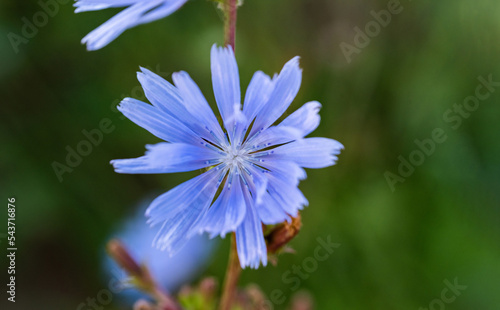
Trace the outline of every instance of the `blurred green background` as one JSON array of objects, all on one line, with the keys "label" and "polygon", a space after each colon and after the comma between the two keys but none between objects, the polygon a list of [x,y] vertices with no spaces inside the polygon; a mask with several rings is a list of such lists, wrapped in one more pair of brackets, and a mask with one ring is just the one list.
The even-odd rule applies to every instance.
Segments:
[{"label": "blurred green background", "polygon": [[[279,288],[289,300],[294,287],[281,276],[313,255],[319,236],[342,245],[302,281],[299,289],[313,293],[317,309],[417,309],[421,307],[438,309],[445,279],[468,287],[445,309],[499,309],[500,265],[500,88],[490,95],[455,129],[442,117],[449,109],[475,94],[479,75],[500,82],[500,2],[483,0],[401,1],[402,11],[348,62],[339,47],[342,42],[354,45],[355,27],[363,28],[375,18],[369,12],[386,9],[389,1],[331,0],[247,0],[239,13],[236,51],[243,90],[257,69],[273,75],[288,59],[300,54],[304,75],[301,89],[288,114],[308,101],[317,100],[323,104],[321,125],[312,135],[337,139],[346,146],[336,167],[308,171],[308,178],[300,186],[311,204],[303,213],[303,230],[291,244],[297,253],[281,255],[277,266],[244,271],[239,285],[258,283],[267,295]],[[107,286],[99,271],[102,248],[111,231],[147,194],[166,191],[191,176],[187,174],[157,175],[122,175],[114,173],[109,160],[143,155],[144,145],[160,141],[146,131],[121,117],[113,107],[125,96],[143,99],[135,73],[141,65],[169,78],[172,72],[187,70],[212,104],[209,53],[212,43],[222,43],[222,22],[211,1],[192,0],[172,16],[128,31],[102,50],[88,53],[79,42],[82,37],[120,10],[74,14],[70,1],[15,53],[6,35],[11,32],[20,34],[24,16],[29,19],[41,9],[37,1],[0,1],[0,87],[2,97],[0,131],[0,191],[4,206],[0,216],[2,233],[6,232],[7,196],[17,198],[17,304],[7,303],[5,289],[0,292],[2,309],[76,309],[78,304]],[[114,130],[60,182],[52,169],[53,160],[64,164],[67,146],[74,148],[84,137],[81,131],[97,128],[104,117],[112,121]],[[417,147],[413,140],[431,139],[434,128],[442,128],[447,137],[404,182],[391,189],[383,173],[398,173],[399,155],[407,159]],[[205,273],[222,279],[227,259],[228,241],[226,237]],[[0,257],[2,281],[6,281],[7,261],[4,253]],[[6,242],[2,239],[0,252],[5,253]]]}]

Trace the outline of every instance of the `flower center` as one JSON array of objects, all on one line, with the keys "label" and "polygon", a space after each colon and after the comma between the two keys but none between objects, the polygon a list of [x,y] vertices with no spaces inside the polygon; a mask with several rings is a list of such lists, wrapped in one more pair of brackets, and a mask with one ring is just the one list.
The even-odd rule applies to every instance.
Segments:
[{"label": "flower center", "polygon": [[225,160],[227,164],[234,167],[243,164],[247,159],[247,155],[245,151],[241,148],[237,148],[229,147],[226,151],[226,156]]}]

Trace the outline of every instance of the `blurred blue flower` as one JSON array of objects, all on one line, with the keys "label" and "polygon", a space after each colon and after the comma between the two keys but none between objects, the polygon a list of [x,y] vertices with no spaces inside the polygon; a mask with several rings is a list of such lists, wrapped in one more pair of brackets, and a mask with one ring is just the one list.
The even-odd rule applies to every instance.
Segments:
[{"label": "blurred blue flower", "polygon": [[162,224],[154,244],[175,254],[191,236],[207,231],[212,237],[235,231],[239,258],[242,267],[258,268],[260,263],[267,264],[267,252],[261,224],[277,224],[293,218],[308,202],[298,188],[299,181],[307,178],[303,168],[323,168],[334,164],[343,146],[335,140],[324,138],[303,138],[319,126],[320,119],[318,112],[321,106],[317,101],[307,103],[276,126],[273,125],[289,106],[299,90],[302,74],[297,56],[289,61],[279,74],[272,79],[260,71],[255,73],[246,92],[243,108],[241,102],[238,67],[231,48],[218,48],[214,45],[211,52],[211,64],[214,93],[224,129],[220,125],[215,115],[198,87],[186,72],[173,73],[174,86],[162,78],[145,69],[137,74],[151,105],[126,97],[117,108],[128,118],[158,137],[169,142],[148,145],[145,156],[133,159],[112,160],[115,170],[120,173],[172,173],[207,168],[206,172],[178,186],[155,199],[146,212],[151,225]]},{"label": "blurred blue flower", "polygon": [[[207,264],[211,255],[215,249],[216,243],[205,236],[198,235],[192,238],[187,242],[185,247],[173,256],[169,257],[165,252],[150,246],[156,234],[144,221],[144,212],[151,199],[145,201],[134,215],[119,226],[117,230],[109,238],[116,238],[122,242],[137,262],[146,264],[152,275],[162,287],[170,292],[174,292],[179,289],[182,285],[187,284],[202,271]],[[106,255],[104,261],[103,267],[108,278],[114,278],[125,283],[128,277],[125,272],[121,271],[117,263]],[[132,302],[146,295],[135,289],[123,289],[119,295]]]},{"label": "blurred blue flower", "polygon": [[75,13],[90,11],[100,10],[108,8],[128,7],[90,33],[82,39],[82,44],[87,44],[87,50],[97,50],[107,45],[126,30],[141,24],[148,23],[166,17],[174,12],[187,2],[187,0],[77,0],[75,4]]}]

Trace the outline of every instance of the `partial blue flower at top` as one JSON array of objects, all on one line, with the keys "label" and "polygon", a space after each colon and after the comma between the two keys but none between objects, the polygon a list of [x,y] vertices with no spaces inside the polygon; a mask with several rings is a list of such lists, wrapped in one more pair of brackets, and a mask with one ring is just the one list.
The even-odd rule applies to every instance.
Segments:
[{"label": "partial blue flower at top", "polygon": [[260,71],[256,72],[249,85],[242,105],[238,69],[232,48],[219,48],[214,45],[211,52],[212,81],[215,97],[222,122],[222,127],[197,85],[186,72],[173,73],[173,85],[157,75],[145,69],[137,75],[152,105],[130,98],[125,98],[117,108],[131,120],[167,142],[147,146],[146,156],[133,159],[112,160],[115,170],[120,173],[170,173],[206,169],[204,173],[176,187],[155,199],[146,212],[151,225],[162,225],[154,242],[159,247],[175,254],[192,235],[208,232],[211,237],[236,232],[237,250],[242,267],[258,268],[260,263],[267,264],[267,253],[262,224],[276,224],[292,219],[308,202],[298,187],[299,181],[306,178],[305,168],[321,168],[333,165],[343,146],[337,141],[326,138],[304,138],[319,126],[320,119],[318,112],[321,106],[317,101],[307,103],[278,124],[274,125],[287,109],[295,97],[300,87],[302,74],[298,56],[289,61],[279,74],[272,79]]},{"label": "partial blue flower at top", "polygon": [[148,23],[165,17],[171,14],[177,10],[189,0],[77,0],[75,4],[75,13],[90,11],[100,10],[108,8],[123,7],[128,7],[90,33],[82,39],[82,43],[87,45],[87,50],[97,50],[107,45],[126,30],[141,24]]}]

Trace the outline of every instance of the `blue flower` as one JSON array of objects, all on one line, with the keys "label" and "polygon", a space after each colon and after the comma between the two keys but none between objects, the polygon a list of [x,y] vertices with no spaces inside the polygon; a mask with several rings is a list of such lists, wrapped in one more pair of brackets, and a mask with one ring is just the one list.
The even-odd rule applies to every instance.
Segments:
[{"label": "blue flower", "polygon": [[170,173],[206,169],[204,173],[176,187],[155,199],[146,212],[150,225],[162,225],[154,242],[159,247],[175,254],[191,236],[208,231],[211,237],[236,232],[237,250],[242,267],[258,268],[260,263],[267,264],[267,252],[261,224],[275,224],[290,220],[308,203],[298,187],[299,181],[306,178],[305,168],[323,168],[334,164],[343,146],[335,140],[324,138],[303,138],[319,126],[320,119],[318,112],[322,105],[315,101],[307,103],[277,125],[273,125],[287,109],[299,90],[302,74],[297,56],[289,61],[279,74],[272,79],[260,71],[256,72],[248,87],[242,108],[238,68],[233,52],[230,48],[219,48],[214,45],[211,52],[211,65],[214,94],[222,120],[223,128],[198,87],[186,72],[173,73],[173,85],[146,69],[138,73],[138,78],[151,105],[131,98],[125,98],[117,108],[129,119],[158,137],[168,142],[148,145],[145,156],[133,159],[112,160],[115,170],[120,173]]},{"label": "blue flower", "polygon": [[148,23],[166,17],[174,12],[187,2],[187,0],[77,0],[74,5],[76,13],[88,11],[102,10],[107,8],[128,7],[90,33],[82,39],[82,44],[87,44],[87,50],[97,50],[107,45],[126,30],[141,24]]},{"label": "blue flower", "polygon": [[[143,218],[144,211],[152,199],[145,199],[134,214],[120,225],[117,230],[109,237],[119,239],[139,264],[146,264],[154,279],[165,289],[170,292],[174,292],[201,273],[207,264],[216,247],[214,240],[209,240],[204,236],[196,236],[192,238],[187,242],[186,246],[172,257],[167,257],[166,253],[150,246],[156,234],[145,222]],[[128,275],[120,270],[119,265],[106,254],[103,263],[103,267],[106,277],[127,283]],[[146,295],[135,289],[124,289],[119,295],[131,303],[135,302],[137,299],[146,297]]]}]

